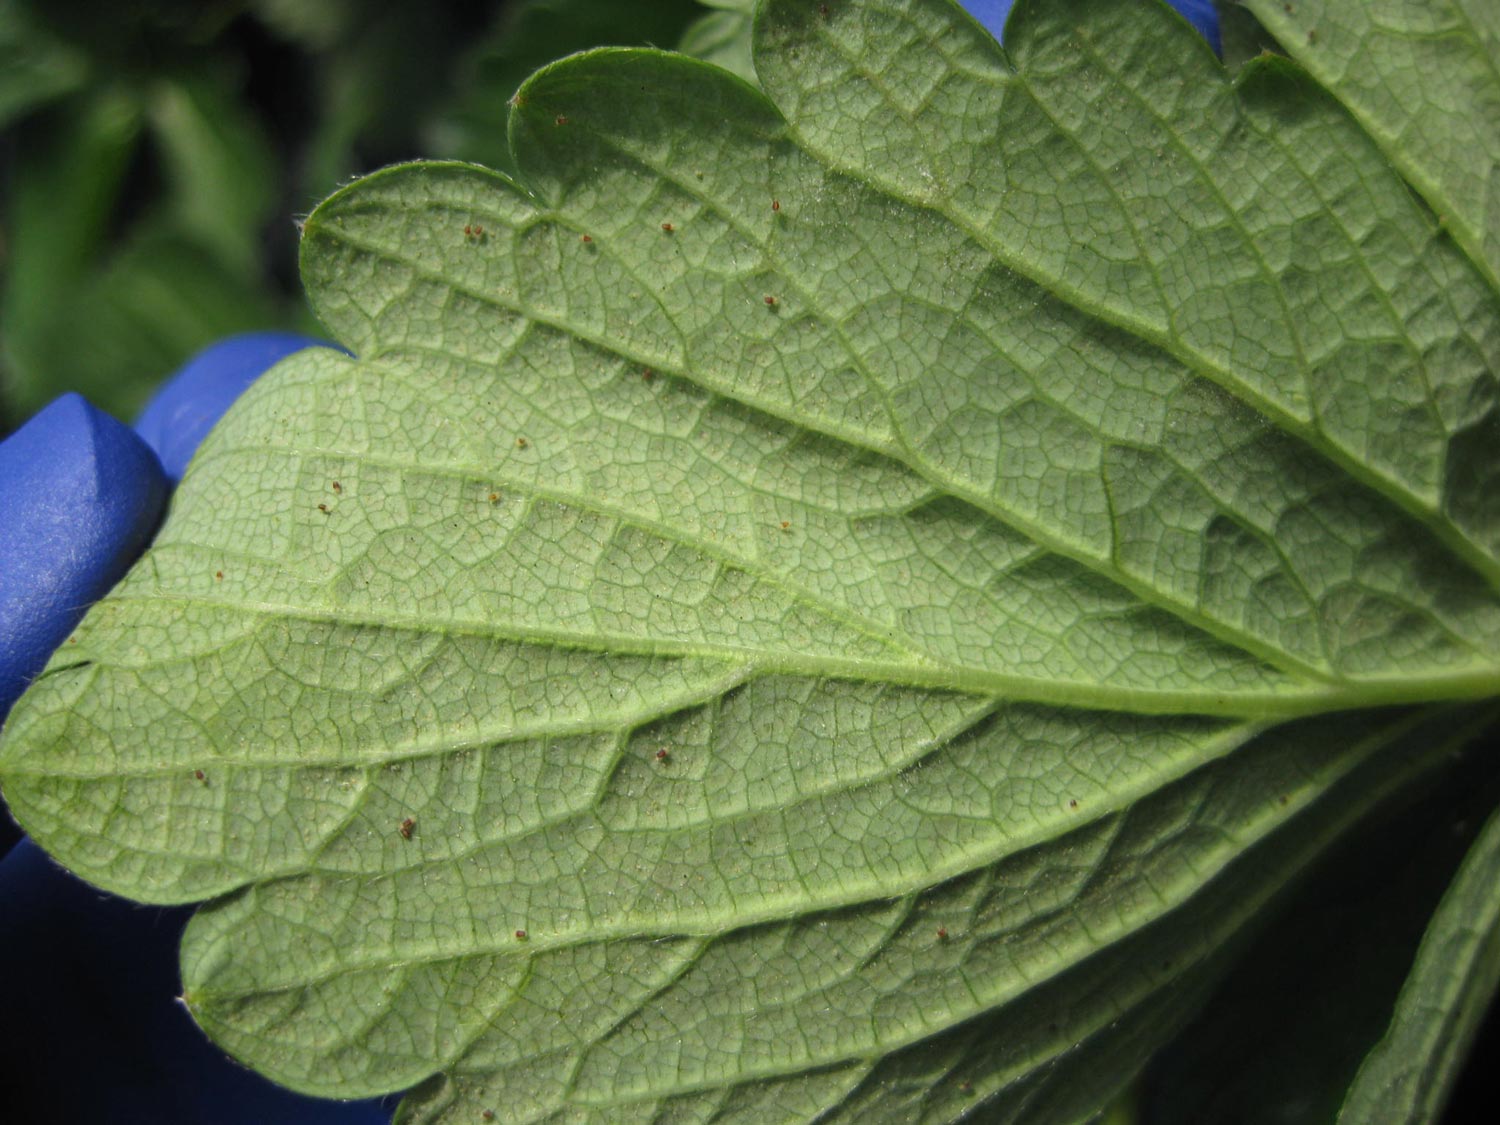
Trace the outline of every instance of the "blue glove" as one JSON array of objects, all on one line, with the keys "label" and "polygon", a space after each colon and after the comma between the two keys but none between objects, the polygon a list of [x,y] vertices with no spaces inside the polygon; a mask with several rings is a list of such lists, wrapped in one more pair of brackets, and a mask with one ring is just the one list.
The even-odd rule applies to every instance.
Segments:
[{"label": "blue glove", "polygon": [[[192,907],[148,908],[100,893],[61,870],[27,839],[10,848],[18,834],[2,811],[9,835],[0,842],[0,965],[10,1017],[0,1022],[0,1100],[6,1120],[44,1123],[95,1121],[128,1125],[388,1125],[391,1111],[377,1102],[333,1103],[291,1094],[233,1063],[204,1037],[181,1005],[176,949]],[[169,493],[202,437],[244,388],[276,360],[319,341],[284,333],[260,333],[230,338],[200,354],[153,398],[134,432],[72,394],[56,400],[0,446],[0,720],[87,608],[118,580],[155,533]]]},{"label": "blue glove", "polygon": [[[1171,4],[1208,42],[1217,54],[1221,49],[1218,14],[1213,0],[1168,0]],[[1002,39],[1003,26],[1016,0],[961,0],[972,16],[998,39]],[[1047,0],[1033,0],[1044,4]]]}]

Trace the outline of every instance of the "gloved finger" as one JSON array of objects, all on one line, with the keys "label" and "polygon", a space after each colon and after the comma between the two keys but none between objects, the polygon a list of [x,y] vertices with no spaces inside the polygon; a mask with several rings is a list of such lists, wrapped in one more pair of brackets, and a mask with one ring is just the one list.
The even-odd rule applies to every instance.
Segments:
[{"label": "gloved finger", "polygon": [[265,331],[229,336],[198,353],[155,393],[134,424],[137,434],[155,450],[170,481],[175,487],[203,438],[239,395],[265,371],[290,354],[314,346],[335,347],[328,342],[296,333]]},{"label": "gloved finger", "polygon": [[56,399],[0,445],[0,641],[0,719],[72,630],[86,608],[118,582],[157,529],[170,487],[155,453],[129,429],[73,393]]},{"label": "gloved finger", "polygon": [[[1169,0],[1170,5],[1199,31],[1217,53],[1221,53],[1220,28],[1218,13],[1213,0]],[[962,0],[963,5],[969,13],[998,39],[1002,39],[1005,22],[1016,0]]]}]

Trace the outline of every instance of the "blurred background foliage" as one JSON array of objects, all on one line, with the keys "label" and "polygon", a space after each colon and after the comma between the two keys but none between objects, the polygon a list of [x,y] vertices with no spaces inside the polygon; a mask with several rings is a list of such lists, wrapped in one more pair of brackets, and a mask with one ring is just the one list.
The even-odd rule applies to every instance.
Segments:
[{"label": "blurred background foliage", "polygon": [[76,390],[121,419],[132,419],[157,383],[197,349],[228,333],[264,327],[320,332],[303,303],[296,268],[297,218],[346,180],[386,164],[416,158],[457,158],[510,169],[505,128],[508,98],[535,68],[571,52],[601,45],[680,46],[749,74],[748,0],[458,0],[424,5],[351,0],[0,0],[0,437],[59,394]]}]

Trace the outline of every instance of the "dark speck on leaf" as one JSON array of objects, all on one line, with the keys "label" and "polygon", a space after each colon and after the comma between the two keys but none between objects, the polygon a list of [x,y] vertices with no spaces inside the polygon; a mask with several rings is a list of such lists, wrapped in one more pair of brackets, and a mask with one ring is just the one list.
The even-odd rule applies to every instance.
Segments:
[{"label": "dark speck on leaf", "polygon": [[408,817],[403,820],[399,827],[400,836],[405,840],[411,840],[416,823],[413,818]]},{"label": "dark speck on leaf", "polygon": [[524,929],[518,929],[513,933],[517,941],[526,941],[528,938],[528,932]]},{"label": "dark speck on leaf", "polygon": [[558,115],[555,119],[555,124],[558,126],[563,126],[569,124],[569,118],[563,115]]},{"label": "dark speck on leaf", "polygon": [[202,769],[194,769],[194,775],[195,779],[201,782],[206,782],[206,775]]}]

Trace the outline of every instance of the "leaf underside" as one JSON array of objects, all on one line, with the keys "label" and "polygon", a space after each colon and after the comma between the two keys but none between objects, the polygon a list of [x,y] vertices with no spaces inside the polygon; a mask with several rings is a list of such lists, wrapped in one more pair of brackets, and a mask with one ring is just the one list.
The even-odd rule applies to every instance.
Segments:
[{"label": "leaf underside", "polygon": [[1193,1011],[1266,905],[1341,832],[1484,725],[1500,679],[1500,490],[1494,489],[1500,306],[1484,244],[1437,220],[1444,166],[1390,157],[1385,133],[1286,59],[1249,62],[1232,85],[1203,42],[1158,3],[1017,4],[1006,52],[947,0],[773,0],[756,17],[757,91],[717,68],[656,51],[595,51],[543,69],[516,96],[510,131],[520,182],[471,165],[415,164],[376,173],[327,200],[305,224],[303,273],[315,310],[358,361],[325,350],[295,356],[253,387],[202,447],[152,551],[82,625],[13,713],[0,753],[6,798],[30,833],[86,879],[147,902],[210,898],[183,938],[183,978],[193,1015],[230,1052],[295,1089],[347,1098],[413,1086],[402,1121],[929,1120],[1066,1121],[1096,1113]]}]

